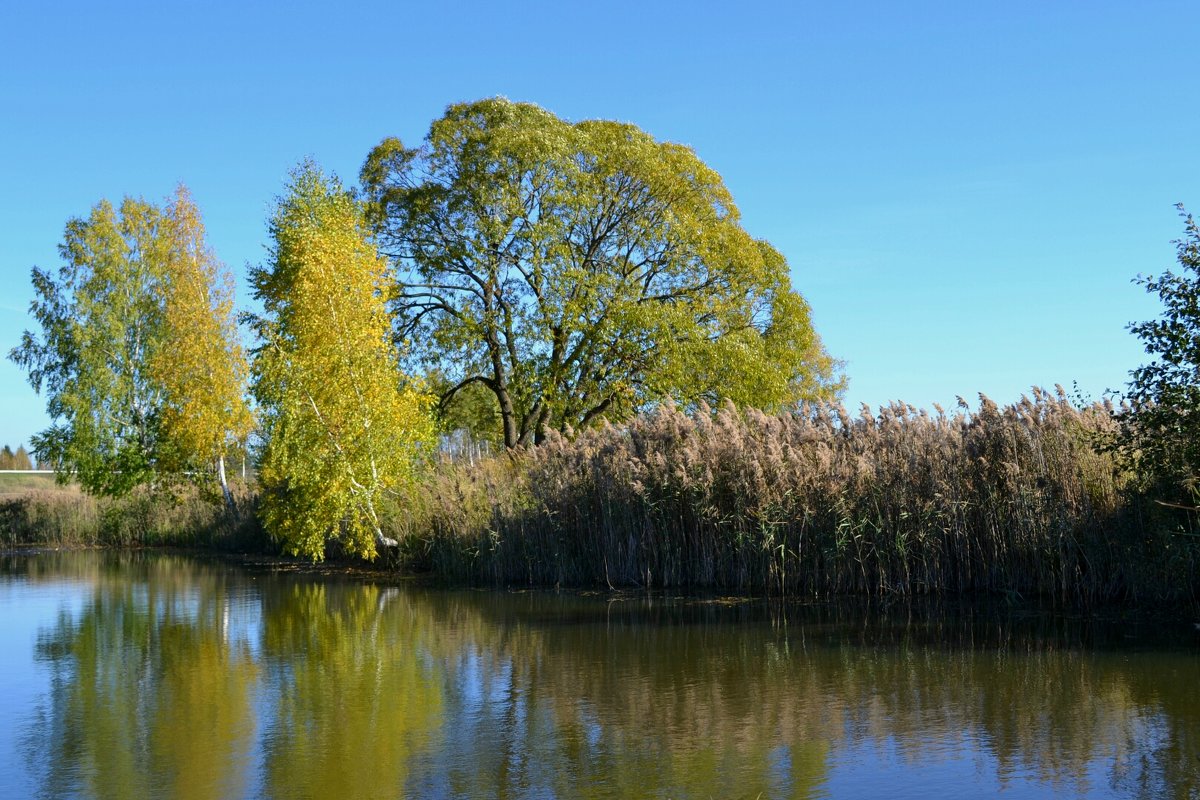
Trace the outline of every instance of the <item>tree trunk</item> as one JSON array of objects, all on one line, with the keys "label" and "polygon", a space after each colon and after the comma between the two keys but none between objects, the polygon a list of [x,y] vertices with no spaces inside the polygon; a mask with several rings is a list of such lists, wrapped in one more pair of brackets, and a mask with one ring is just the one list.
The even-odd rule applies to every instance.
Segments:
[{"label": "tree trunk", "polygon": [[505,446],[510,449],[518,445],[519,439],[515,415],[510,396],[505,385],[498,382],[495,392],[500,408],[503,426]]},{"label": "tree trunk", "polygon": [[226,475],[224,458],[223,454],[218,456],[217,463],[218,478],[222,491],[227,509],[232,513],[236,510],[233,497],[228,485]]},{"label": "tree trunk", "polygon": [[377,551],[383,548],[393,548],[398,546],[399,542],[395,539],[385,536],[382,531],[376,511],[373,503],[368,496],[366,500],[367,509],[371,519]]},{"label": "tree trunk", "polygon": [[507,377],[500,345],[494,330],[487,330],[486,338],[493,369],[493,380],[490,385],[497,398],[502,418],[505,446],[510,449],[517,446],[519,438],[512,401],[507,388]]},{"label": "tree trunk", "polygon": [[375,539],[377,547],[377,550],[384,547],[389,548],[397,547],[399,544],[398,540],[385,536],[379,526],[375,524],[374,529]]},{"label": "tree trunk", "polygon": [[548,431],[548,426],[550,415],[550,408],[544,405],[541,409],[534,426],[534,444],[539,445],[543,444],[546,438]]}]

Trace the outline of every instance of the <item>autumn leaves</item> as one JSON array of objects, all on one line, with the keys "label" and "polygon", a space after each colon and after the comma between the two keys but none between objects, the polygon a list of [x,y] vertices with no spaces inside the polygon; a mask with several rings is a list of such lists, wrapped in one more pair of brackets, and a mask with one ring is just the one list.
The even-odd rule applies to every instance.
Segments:
[{"label": "autumn leaves", "polygon": [[336,536],[344,550],[368,558],[375,557],[379,545],[396,544],[382,532],[380,505],[412,478],[415,460],[435,443],[430,397],[400,373],[391,334],[392,320],[384,302],[394,289],[391,271],[372,243],[359,206],[337,182],[307,163],[296,171],[270,225],[274,243],[268,263],[251,271],[254,295],[263,305],[263,314],[250,320],[260,342],[254,362],[253,394],[259,405],[264,443],[259,473],[263,521],[293,554],[321,558],[328,536]]},{"label": "autumn leaves", "polygon": [[[244,393],[247,366],[233,316],[231,279],[206,244],[201,216],[186,189],[182,187],[161,207],[140,199],[126,198],[118,208],[103,200],[86,217],[69,220],[60,252],[64,262],[56,274],[33,269],[35,296],[30,312],[42,329],[40,335],[28,331],[9,357],[27,369],[34,389],[45,392],[52,426],[32,439],[40,460],[54,465],[63,480],[72,477],[91,493],[120,496],[143,484],[157,485],[176,476],[201,472],[223,476],[223,459],[230,449],[244,443],[253,425]],[[227,503],[231,497],[222,480]]]},{"label": "autumn leaves", "polygon": [[35,450],[66,478],[95,494],[121,495],[141,486],[159,486],[183,479],[218,480],[231,509],[233,500],[225,479],[224,456],[245,446],[256,424],[246,392],[248,378],[257,413],[262,520],[288,552],[322,559],[328,540],[337,539],[345,551],[372,558],[384,537],[377,510],[387,495],[411,479],[414,461],[433,444],[434,433],[428,396],[399,373],[386,300],[392,290],[391,272],[372,244],[359,207],[335,180],[308,164],[297,169],[270,226],[274,242],[269,263],[253,270],[252,283],[263,313],[247,319],[259,340],[250,365],[243,349],[234,315],[232,278],[207,245],[200,211],[182,186],[163,206],[128,197],[118,208],[101,201],[86,218],[69,220],[61,251],[65,262],[56,275],[34,269],[34,312],[41,334],[27,333],[11,358],[28,369],[35,389],[45,392],[54,425],[34,438]]}]

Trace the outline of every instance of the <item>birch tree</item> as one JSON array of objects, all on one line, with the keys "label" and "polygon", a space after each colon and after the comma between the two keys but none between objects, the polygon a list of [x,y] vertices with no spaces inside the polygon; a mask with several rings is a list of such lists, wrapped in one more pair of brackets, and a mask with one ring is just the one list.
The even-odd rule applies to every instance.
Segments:
[{"label": "birch tree", "polygon": [[69,219],[59,251],[64,262],[56,272],[34,268],[32,274],[35,297],[30,310],[41,332],[27,331],[9,357],[27,370],[34,390],[45,394],[51,426],[31,439],[39,461],[53,464],[61,480],[75,478],[88,492],[119,496],[140,485],[188,473],[206,475],[231,440],[244,436],[250,421],[244,398],[245,362],[231,317],[230,280],[205,243],[199,212],[183,186],[163,207],[141,199],[125,198],[118,208],[105,200],[96,205],[87,217]]},{"label": "birch tree", "polygon": [[74,475],[87,491],[116,496],[154,478],[160,388],[152,381],[146,365],[157,345],[163,317],[156,290],[166,263],[161,211],[143,200],[126,198],[118,209],[106,200],[94,206],[88,217],[69,219],[59,251],[63,262],[56,274],[36,267],[31,271],[35,297],[29,312],[41,326],[41,335],[28,331],[9,357],[27,369],[34,391],[45,392],[51,426],[31,439],[36,453],[55,464],[61,480]]},{"label": "birch tree", "polygon": [[233,309],[233,280],[206,242],[202,218],[186,187],[179,187],[166,212],[171,248],[164,276],[157,288],[163,312],[161,341],[150,360],[150,369],[163,393],[159,424],[163,441],[161,460],[177,471],[201,470],[212,465],[228,508],[234,505],[226,477],[225,455],[233,445],[244,445],[253,423],[245,394],[249,368],[238,335]]},{"label": "birch tree", "polygon": [[395,284],[387,264],[374,247],[359,207],[335,178],[327,178],[312,164],[304,164],[296,170],[271,222],[273,245],[268,264],[251,271],[251,282],[264,314],[251,321],[260,339],[253,363],[252,390],[261,410],[265,447],[258,472],[263,490],[262,509],[265,526],[291,553],[321,560],[329,540],[337,540],[346,551],[371,559],[379,547],[397,544],[384,534],[379,505],[408,481],[422,452],[432,447],[434,436],[427,396],[400,375],[386,302]]}]

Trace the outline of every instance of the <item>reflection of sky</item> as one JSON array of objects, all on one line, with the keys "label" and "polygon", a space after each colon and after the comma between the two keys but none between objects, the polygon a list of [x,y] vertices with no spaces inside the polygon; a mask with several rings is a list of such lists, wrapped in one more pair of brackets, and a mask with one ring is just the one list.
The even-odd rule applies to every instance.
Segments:
[{"label": "reflection of sky", "polygon": [[49,690],[49,672],[31,658],[43,628],[62,614],[74,618],[79,614],[91,592],[88,582],[64,580],[49,582],[35,582],[6,576],[0,582],[0,724],[0,793],[7,797],[33,797],[37,792],[22,755],[21,738],[29,719],[35,715]]},{"label": "reflection of sky", "polygon": [[239,591],[231,591],[225,601],[223,612],[223,620],[226,630],[226,638],[228,642],[246,645],[255,661],[261,660],[262,648],[262,611],[261,602],[257,593],[252,587],[239,587]]},{"label": "reflection of sky", "polygon": [[1024,800],[1037,798],[1112,797],[1104,764],[1093,760],[1085,782],[1078,783],[1068,778],[1045,780],[1032,769],[1020,767],[1003,767],[980,739],[962,731],[930,731],[929,748],[917,761],[905,753],[905,743],[891,736],[881,741],[868,739],[845,743],[836,751],[822,795],[832,798],[853,798],[878,796],[880,786],[886,786],[889,800],[928,800],[935,797],[950,797],[954,787],[971,787],[970,797],[1010,797]]}]

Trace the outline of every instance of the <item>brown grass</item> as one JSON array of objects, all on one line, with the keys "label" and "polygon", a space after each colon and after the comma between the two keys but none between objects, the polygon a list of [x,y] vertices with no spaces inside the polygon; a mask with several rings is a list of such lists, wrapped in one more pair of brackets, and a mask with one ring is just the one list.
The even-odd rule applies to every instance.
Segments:
[{"label": "brown grass", "polygon": [[852,417],[840,405],[817,405],[779,416],[733,409],[684,411],[668,406],[621,426],[588,431],[573,439],[559,436],[529,453],[492,459],[474,467],[444,465],[399,517],[398,532],[407,536],[409,560],[452,579],[502,583],[712,588],[782,595],[827,596],[842,594],[881,596],[999,592],[1087,606],[1117,599],[1144,601],[1195,598],[1199,549],[1192,538],[1173,535],[1130,491],[1128,477],[1102,445],[1115,429],[1111,408],[1100,404],[1079,409],[1059,389],[1002,408],[983,396],[979,410],[931,414],[900,403]]},{"label": "brown grass", "polygon": [[114,547],[170,546],[263,551],[270,547],[254,517],[255,498],[243,489],[239,500],[240,513],[228,514],[220,503],[192,486],[179,486],[154,490],[142,488],[120,499],[95,497],[84,493],[74,486],[29,490],[0,495],[0,546]]}]

